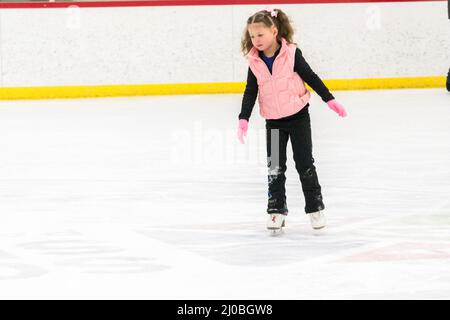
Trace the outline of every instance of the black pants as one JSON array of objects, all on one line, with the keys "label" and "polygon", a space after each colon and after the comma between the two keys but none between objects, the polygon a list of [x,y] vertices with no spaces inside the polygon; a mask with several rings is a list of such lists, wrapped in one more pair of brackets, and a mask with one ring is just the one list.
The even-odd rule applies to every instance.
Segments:
[{"label": "black pants", "polygon": [[275,120],[266,120],[267,163],[268,169],[268,202],[267,213],[280,213],[287,214],[288,210],[286,201],[285,176],[287,156],[286,151],[289,138],[290,137],[296,169],[299,175],[305,200],[305,212],[309,213],[325,209],[322,199],[321,188],[319,183],[312,153],[311,127],[310,125],[309,104],[297,113],[291,116]]}]

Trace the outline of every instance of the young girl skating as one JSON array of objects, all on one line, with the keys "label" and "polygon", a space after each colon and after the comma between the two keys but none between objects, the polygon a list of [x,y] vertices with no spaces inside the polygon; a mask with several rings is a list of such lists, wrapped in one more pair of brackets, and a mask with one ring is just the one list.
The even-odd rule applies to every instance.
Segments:
[{"label": "young girl skating", "polygon": [[288,212],[285,187],[286,155],[287,142],[290,138],[296,169],[299,175],[305,200],[305,212],[310,216],[312,227],[318,229],[325,227],[326,223],[323,211],[325,207],[323,201],[319,182],[312,154],[312,147],[309,108],[310,93],[305,86],[304,81],[318,94],[327,105],[341,117],[346,117],[346,112],[343,106],[337,102],[319,77],[313,71],[303,57],[301,51],[292,40],[293,36],[293,28],[287,15],[279,9],[261,10],[248,18],[244,35],[241,45],[242,51],[247,57],[249,65],[246,87],[244,92],[241,111],[239,115],[238,136],[239,140],[244,143],[243,137],[247,135],[248,123],[257,95],[260,109],[260,114],[266,121],[267,165],[269,169],[268,176],[268,201],[267,212],[269,216],[267,222],[267,229],[279,232],[285,224],[285,218]]}]

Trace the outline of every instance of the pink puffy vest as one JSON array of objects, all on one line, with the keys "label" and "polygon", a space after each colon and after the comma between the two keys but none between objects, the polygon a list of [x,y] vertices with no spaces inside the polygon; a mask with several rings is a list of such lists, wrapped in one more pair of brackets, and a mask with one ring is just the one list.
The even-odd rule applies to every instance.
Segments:
[{"label": "pink puffy vest", "polygon": [[277,119],[295,114],[303,108],[310,100],[310,93],[306,88],[302,79],[294,69],[296,44],[289,44],[283,37],[280,51],[273,63],[271,74],[265,62],[259,57],[258,51],[254,46],[249,52],[247,56],[250,68],[257,79],[258,87],[258,99],[260,110],[260,115],[266,119]]}]

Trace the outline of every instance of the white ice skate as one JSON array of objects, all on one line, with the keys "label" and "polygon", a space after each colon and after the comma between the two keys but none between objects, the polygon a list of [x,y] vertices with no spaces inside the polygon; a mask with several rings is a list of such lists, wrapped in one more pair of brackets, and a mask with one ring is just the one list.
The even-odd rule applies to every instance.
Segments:
[{"label": "white ice skate", "polygon": [[269,214],[269,216],[267,222],[267,229],[271,231],[273,232],[271,233],[276,233],[280,232],[285,225],[285,217],[286,215],[278,213],[272,213],[274,214]]},{"label": "white ice skate", "polygon": [[313,229],[321,229],[325,227],[326,225],[326,221],[324,213],[322,211],[318,211],[309,214],[311,222]]}]

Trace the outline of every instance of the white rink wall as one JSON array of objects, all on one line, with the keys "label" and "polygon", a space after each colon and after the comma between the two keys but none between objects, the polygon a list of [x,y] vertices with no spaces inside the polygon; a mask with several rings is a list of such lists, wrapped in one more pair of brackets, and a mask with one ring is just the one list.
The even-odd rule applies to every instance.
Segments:
[{"label": "white rink wall", "polygon": [[[231,5],[227,6],[186,6],[144,7],[15,9],[0,9],[0,87],[123,84],[242,82],[246,80],[247,62],[240,52],[240,41],[247,17],[267,5]],[[447,1],[430,2],[317,4],[283,4],[274,6],[285,10],[292,19],[296,30],[295,39],[314,71],[323,79],[347,79],[393,77],[445,76],[450,66],[450,21],[447,16]]]}]

